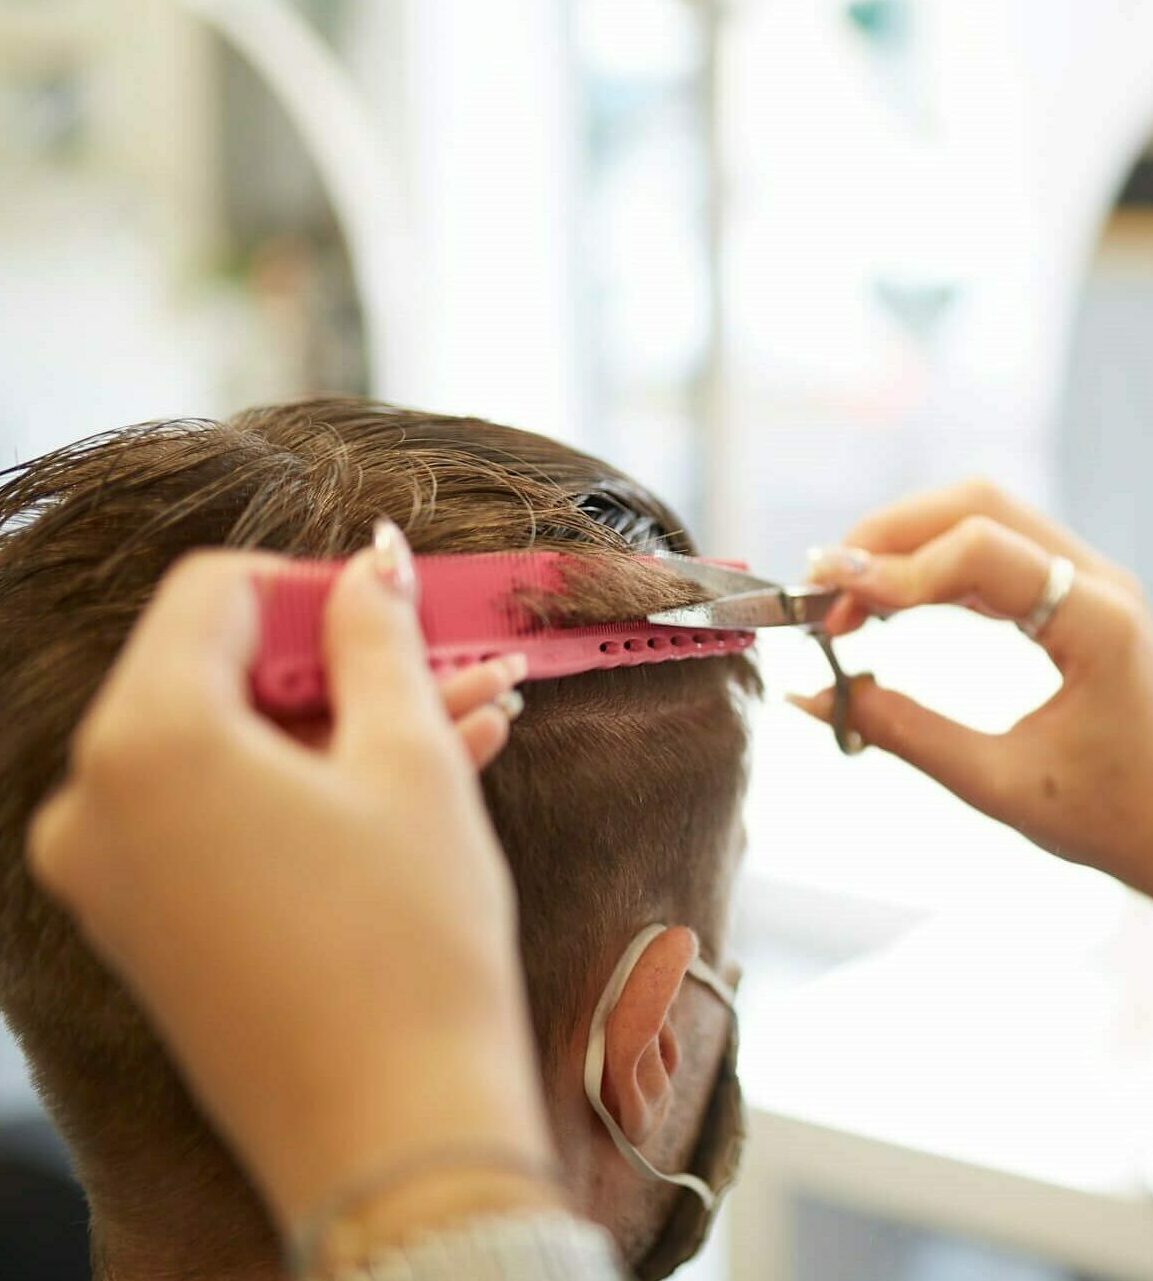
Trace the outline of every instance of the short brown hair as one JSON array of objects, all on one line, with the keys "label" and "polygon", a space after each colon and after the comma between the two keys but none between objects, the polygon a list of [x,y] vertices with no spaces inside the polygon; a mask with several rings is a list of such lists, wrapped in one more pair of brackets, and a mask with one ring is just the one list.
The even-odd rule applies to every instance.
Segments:
[{"label": "short brown hair", "polygon": [[[658,546],[694,550],[673,514],[652,495],[607,465],[544,438],[474,420],[430,416],[360,401],[333,400],[254,410],[223,424],[193,420],[155,424],[93,438],[13,469],[0,491],[0,701],[6,712],[0,752],[0,1004],[24,1046],[48,1103],[73,1146],[86,1179],[101,1178],[102,1134],[145,1144],[156,1131],[202,1143],[197,1120],[158,1047],[122,990],[92,958],[62,915],[31,885],[21,851],[28,816],[64,769],[70,732],[165,570],[184,551],[206,545],[265,548],[310,556],[343,556],[367,544],[374,520],[385,513],[400,522],[418,552],[577,547],[605,558],[606,572],[593,614],[632,618],[669,603],[667,583],[638,573],[633,550]],[[746,739],[740,692],[757,684],[747,659],[734,657],[596,673],[531,686],[510,746],[485,775],[486,796],[520,888],[523,951],[537,1032],[546,1058],[564,1046],[616,953],[636,927],[660,918],[694,925],[710,951],[725,916],[723,864],[743,789]]]}]

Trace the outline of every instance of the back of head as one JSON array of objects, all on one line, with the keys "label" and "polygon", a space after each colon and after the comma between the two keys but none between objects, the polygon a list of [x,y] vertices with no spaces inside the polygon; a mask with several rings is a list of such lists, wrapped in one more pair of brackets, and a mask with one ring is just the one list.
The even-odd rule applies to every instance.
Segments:
[{"label": "back of head", "polygon": [[[673,516],[657,499],[608,466],[544,438],[478,421],[428,416],[358,401],[316,401],[246,413],[226,424],[176,421],[98,437],[16,468],[0,491],[0,701],[6,710],[0,761],[0,1006],[24,1045],[43,1094],[73,1149],[95,1202],[124,1195],[137,1156],[162,1150],[175,1160],[216,1146],[126,995],[90,956],[69,923],[34,889],[23,867],[22,846],[28,815],[64,770],[69,734],[164,571],[184,552],[205,545],[264,548],[307,556],[341,556],[365,547],[381,514],[397,520],[419,553],[577,547],[604,558],[593,599],[573,602],[573,622],[635,617],[670,603],[667,587],[631,562],[630,548],[693,550]],[[708,956],[723,929],[729,851],[744,778],[745,733],[740,692],[756,684],[748,660],[736,657],[595,673],[527,687],[527,707],[507,750],[485,775],[486,796],[516,877],[521,899],[522,944],[536,1026],[546,1061],[566,1047],[621,947],[640,925],[660,918],[695,926]]]}]

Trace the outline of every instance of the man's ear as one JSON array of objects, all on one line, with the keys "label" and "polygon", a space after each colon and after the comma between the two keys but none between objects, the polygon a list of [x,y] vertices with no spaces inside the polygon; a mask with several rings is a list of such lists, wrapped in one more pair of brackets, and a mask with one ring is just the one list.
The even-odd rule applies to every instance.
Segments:
[{"label": "man's ear", "polygon": [[605,1062],[602,1083],[602,1100],[632,1145],[642,1146],[663,1123],[674,1098],[672,1080],[680,1061],[680,1046],[670,1016],[690,964],[699,955],[696,936],[688,927],[678,926],[667,929],[650,943],[635,966],[606,1025]]}]

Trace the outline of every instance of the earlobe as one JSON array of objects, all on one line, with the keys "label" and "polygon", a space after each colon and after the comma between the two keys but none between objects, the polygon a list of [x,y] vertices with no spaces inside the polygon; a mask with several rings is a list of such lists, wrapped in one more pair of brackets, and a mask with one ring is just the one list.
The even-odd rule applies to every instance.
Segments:
[{"label": "earlobe", "polygon": [[675,1095],[674,1078],[681,1061],[681,1047],[671,1019],[671,1010],[679,994],[688,968],[699,952],[695,934],[684,926],[667,929],[651,942],[638,961],[607,1023],[602,1099],[630,1143],[641,1147],[660,1127],[667,1116]]}]

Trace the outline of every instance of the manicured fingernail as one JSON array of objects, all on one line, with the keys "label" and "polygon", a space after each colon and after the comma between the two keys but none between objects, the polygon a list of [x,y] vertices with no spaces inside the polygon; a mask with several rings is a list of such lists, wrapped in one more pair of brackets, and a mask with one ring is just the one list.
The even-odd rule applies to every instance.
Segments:
[{"label": "manicured fingernail", "polygon": [[515,722],[523,713],[525,706],[523,695],[518,690],[510,690],[498,696],[494,701],[495,705],[504,712],[510,722]]},{"label": "manicured fingernail", "polygon": [[375,568],[380,579],[397,594],[412,600],[416,594],[417,583],[415,565],[409,545],[401,529],[392,520],[379,520],[374,527],[374,545]]},{"label": "manicured fingernail", "polygon": [[529,665],[527,657],[523,654],[512,654],[504,657],[503,661],[512,685],[519,685],[527,678]]},{"label": "manicured fingernail", "polygon": [[840,581],[846,578],[859,577],[867,571],[871,564],[872,558],[868,552],[857,548],[836,547],[830,548],[814,547],[808,551],[809,573],[814,580],[829,580]]}]

